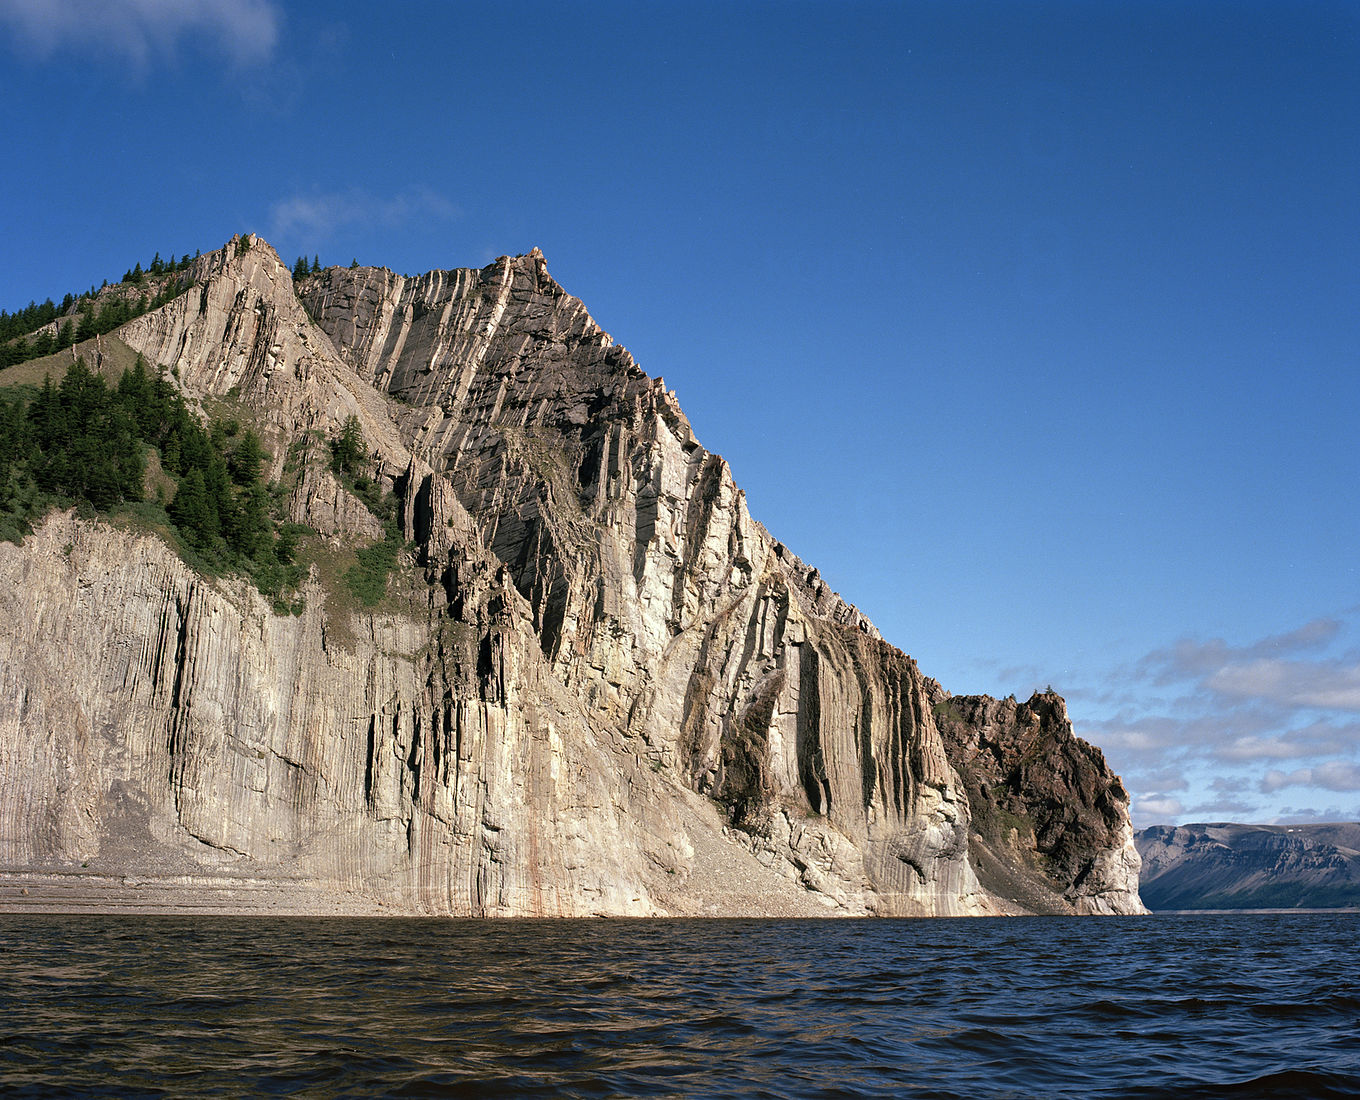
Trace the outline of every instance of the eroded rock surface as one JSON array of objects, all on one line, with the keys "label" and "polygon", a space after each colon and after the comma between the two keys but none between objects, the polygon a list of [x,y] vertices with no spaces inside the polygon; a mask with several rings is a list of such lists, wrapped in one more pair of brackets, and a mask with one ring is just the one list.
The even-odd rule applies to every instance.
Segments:
[{"label": "eroded rock surface", "polygon": [[410,279],[374,268],[331,269],[299,283],[264,242],[247,238],[196,261],[182,296],[120,329],[119,339],[176,374],[187,396],[206,403],[229,395],[251,411],[282,472],[286,455],[304,464],[288,509],[338,546],[377,536],[376,520],[307,450],[356,416],[377,481],[400,496],[408,558],[381,613],[336,606],[315,576],[301,617],[277,616],[243,583],[199,579],[157,540],[58,515],[20,547],[0,544],[1,863],[16,873],[78,868],[125,875],[231,876],[245,885],[288,882],[400,911],[507,914],[736,912],[929,915],[1141,911],[1125,793],[1098,753],[1073,736],[1061,700],[952,699],[750,516],[725,460],[701,447],[672,393],[645,373],[549,275],[541,253]]}]

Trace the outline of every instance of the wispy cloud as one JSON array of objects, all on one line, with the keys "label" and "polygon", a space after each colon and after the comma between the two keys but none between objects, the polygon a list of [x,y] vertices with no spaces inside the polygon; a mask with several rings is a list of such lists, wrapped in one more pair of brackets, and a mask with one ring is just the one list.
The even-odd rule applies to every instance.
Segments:
[{"label": "wispy cloud", "polygon": [[399,228],[426,221],[451,221],[462,213],[450,200],[427,188],[412,188],[387,197],[377,197],[358,191],[289,196],[274,203],[270,209],[271,236],[283,239],[298,239],[309,246],[332,239],[336,232],[355,227]]},{"label": "wispy cloud", "polygon": [[1266,823],[1283,824],[1299,824],[1326,823],[1357,820],[1355,810],[1346,811],[1335,805],[1330,805],[1322,809],[1287,807]]},{"label": "wispy cloud", "polygon": [[1269,793],[1289,787],[1311,787],[1343,792],[1360,790],[1360,765],[1349,761],[1333,760],[1316,766],[1297,769],[1287,773],[1277,769],[1268,770],[1259,786],[1263,793]]},{"label": "wispy cloud", "polygon": [[1277,660],[1287,654],[1320,650],[1331,644],[1340,634],[1343,624],[1340,618],[1322,617],[1311,621],[1293,630],[1269,636],[1244,646],[1232,646],[1220,638],[1202,642],[1191,639],[1182,639],[1168,647],[1152,651],[1139,662],[1140,671],[1161,684],[1167,684],[1259,660]]},{"label": "wispy cloud", "polygon": [[1360,723],[1339,724],[1328,721],[1318,721],[1302,727],[1274,733],[1268,737],[1255,734],[1238,735],[1212,746],[1214,758],[1225,763],[1234,763],[1263,760],[1280,761],[1340,754],[1360,743]]},{"label": "wispy cloud", "polygon": [[1360,662],[1342,661],[1307,662],[1261,658],[1242,662],[1226,664],[1207,677],[1204,682],[1206,687],[1217,693],[1239,699],[1258,699],[1288,706],[1360,712]]},{"label": "wispy cloud", "polygon": [[197,38],[222,50],[233,61],[242,65],[268,61],[277,45],[281,20],[276,5],[270,0],[0,0],[0,23],[7,24],[29,50],[44,59],[66,49],[121,57],[143,71],[153,60],[172,60],[184,39]]},{"label": "wispy cloud", "polygon": [[1145,819],[1150,822],[1164,821],[1180,817],[1184,810],[1184,804],[1178,798],[1158,793],[1136,797],[1133,802],[1132,812],[1136,817]]},{"label": "wispy cloud", "polygon": [[1354,647],[1354,609],[1242,644],[1186,638],[1154,651],[1111,677],[1111,684],[1083,693],[1091,699],[1120,697],[1119,709],[1105,718],[1084,722],[1080,732],[1102,746],[1134,795],[1135,825],[1177,819],[1272,820],[1287,812],[1276,796],[1285,789],[1299,789],[1320,805],[1326,792],[1360,792],[1360,655]]}]

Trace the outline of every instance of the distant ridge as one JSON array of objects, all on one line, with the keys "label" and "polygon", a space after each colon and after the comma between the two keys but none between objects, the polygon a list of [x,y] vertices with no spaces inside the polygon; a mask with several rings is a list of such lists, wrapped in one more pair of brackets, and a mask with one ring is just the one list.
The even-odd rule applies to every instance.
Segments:
[{"label": "distant ridge", "polygon": [[1215,909],[1360,908],[1360,823],[1301,825],[1259,825],[1224,823],[1151,826],[1136,833],[1135,844],[1143,861],[1139,889],[1144,903],[1154,910]]}]

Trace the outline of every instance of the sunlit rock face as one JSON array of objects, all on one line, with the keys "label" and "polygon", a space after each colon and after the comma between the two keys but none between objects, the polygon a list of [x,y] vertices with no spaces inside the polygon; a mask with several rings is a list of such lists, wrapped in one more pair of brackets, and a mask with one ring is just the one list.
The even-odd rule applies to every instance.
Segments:
[{"label": "sunlit rock face", "polygon": [[266,243],[249,237],[196,261],[178,298],[122,328],[117,338],[174,374],[187,397],[207,407],[228,398],[256,424],[291,487],[287,511],[339,548],[378,538],[382,527],[328,470],[323,441],[356,416],[377,482],[399,496],[407,555],[378,612],[344,604],[315,569],[302,616],[278,616],[245,582],[199,578],[155,537],[57,515],[20,547],[0,544],[0,862],[17,874],[97,874],[108,891],[125,878],[306,908],[499,915],[722,913],[962,915],[1013,912],[1141,912],[1126,795],[1097,752],[1073,736],[1061,700],[953,699],[749,515],[726,461],[701,447],[671,392],[644,372],[551,277],[540,253],[409,279],[378,268],[332,269],[298,283]]}]

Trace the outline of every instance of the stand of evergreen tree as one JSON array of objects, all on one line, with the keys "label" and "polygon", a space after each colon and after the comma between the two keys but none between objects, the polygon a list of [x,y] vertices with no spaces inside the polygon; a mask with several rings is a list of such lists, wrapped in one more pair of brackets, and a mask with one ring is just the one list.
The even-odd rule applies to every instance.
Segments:
[{"label": "stand of evergreen tree", "polygon": [[[67,349],[77,343],[111,331],[130,320],[165,304],[182,292],[177,280],[168,278],[156,295],[144,292],[134,299],[129,294],[108,296],[96,312],[95,305],[96,289],[79,295],[67,294],[59,307],[49,298],[41,304],[30,302],[28,306],[11,314],[0,309],[0,369]],[[139,263],[125,274],[122,283],[140,287],[148,274],[155,277],[172,275],[188,268],[194,258],[186,256],[179,260],[162,261],[158,252],[146,273]],[[60,319],[56,332],[41,331]],[[69,316],[73,307],[77,308],[76,318]]]},{"label": "stand of evergreen tree", "polygon": [[312,274],[319,274],[322,270],[319,260],[319,255],[314,255],[309,265],[305,256],[298,256],[292,269],[292,276],[294,280],[300,280]]},{"label": "stand of evergreen tree", "polygon": [[29,403],[0,396],[0,537],[18,542],[51,507],[75,507],[96,513],[143,500],[147,451],[154,447],[163,470],[178,482],[165,514],[192,563],[210,572],[241,571],[252,577],[260,591],[278,601],[301,582],[302,570],[293,559],[298,531],[275,516],[263,473],[268,457],[255,434],[233,421],[216,421],[206,429],[185,404],[176,387],[162,374],[151,374],[141,356],[113,388],[77,358],[58,386],[48,379]]}]

